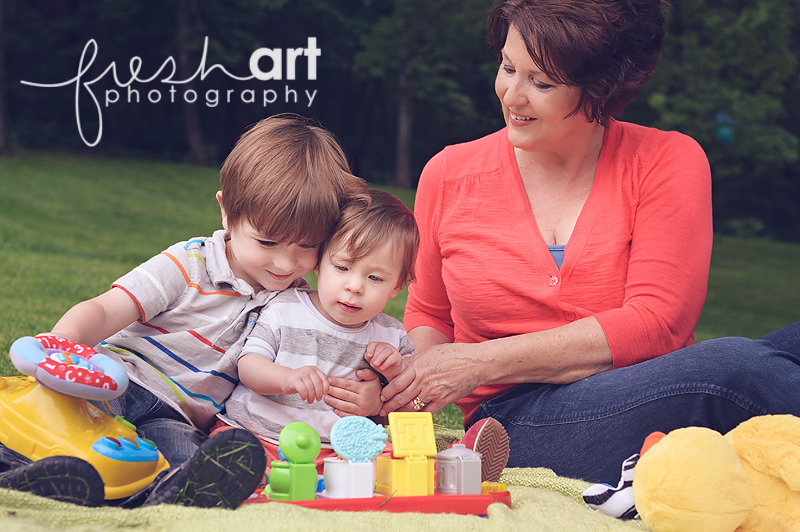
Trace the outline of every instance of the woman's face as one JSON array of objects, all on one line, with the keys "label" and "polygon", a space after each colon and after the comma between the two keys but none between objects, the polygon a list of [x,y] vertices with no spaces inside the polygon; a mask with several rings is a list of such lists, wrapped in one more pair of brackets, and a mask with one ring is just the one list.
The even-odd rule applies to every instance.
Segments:
[{"label": "woman's face", "polygon": [[581,128],[591,128],[593,124],[588,123],[583,113],[579,112],[569,118],[565,118],[576,106],[580,97],[580,89],[556,84],[537,68],[527,51],[523,38],[515,27],[511,24],[502,53],[502,58],[495,84],[496,93],[501,103],[510,142],[517,148],[529,151],[562,151],[575,144],[576,134]]}]

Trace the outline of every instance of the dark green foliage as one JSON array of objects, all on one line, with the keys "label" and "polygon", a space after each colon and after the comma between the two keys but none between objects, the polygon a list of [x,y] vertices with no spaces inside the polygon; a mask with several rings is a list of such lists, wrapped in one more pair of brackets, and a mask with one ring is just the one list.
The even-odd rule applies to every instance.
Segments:
[{"label": "dark green foliage", "polygon": [[[220,164],[244,128],[267,115],[287,111],[315,116],[339,136],[358,173],[374,183],[395,183],[401,168],[398,157],[409,162],[412,186],[426,160],[446,145],[473,139],[503,126],[492,84],[497,62],[484,39],[486,15],[493,0],[221,0],[213,2],[190,0],[127,2],[104,0],[32,0],[24,2],[5,1],[1,34],[6,53],[5,85],[9,140],[12,149],[51,149],[179,161],[191,160],[180,104],[127,103],[123,100],[103,109],[103,138],[97,148],[86,148],[76,128],[74,87],[38,88],[20,84],[20,80],[55,83],[75,77],[81,53],[90,38],[98,42],[98,57],[86,77],[97,77],[112,62],[116,62],[121,83],[129,79],[128,62],[135,55],[142,58],[142,76],[152,75],[166,58],[178,55],[177,7],[189,4],[189,28],[185,38],[191,68],[199,65],[205,36],[208,40],[207,66],[218,64],[238,75],[249,75],[249,57],[255,49],[305,47],[307,37],[316,37],[321,52],[317,80],[306,80],[303,58],[295,81],[235,81],[215,70],[198,85],[199,92],[235,90],[233,102],[209,106],[200,99],[196,104],[205,148],[215,165]],[[677,129],[697,139],[709,155],[713,173],[716,230],[732,234],[800,240],[800,140],[800,0],[673,0],[663,59],[641,96],[629,106],[621,118],[666,129]],[[245,88],[283,90],[288,83],[295,91],[318,90],[312,106],[279,100],[267,106],[242,103],[238,97]],[[84,136],[92,140],[98,134],[92,101],[84,92],[80,108],[85,127]],[[398,139],[399,116],[411,120],[411,139]],[[144,100],[147,90],[158,89],[166,96],[168,86],[156,80],[138,87]],[[109,75],[93,86],[101,99],[103,89],[118,88]]]},{"label": "dark green foliage", "polygon": [[[327,1],[319,0],[225,0],[218,2],[190,2],[190,32],[186,36],[191,68],[199,66],[204,40],[208,36],[207,66],[219,64],[238,76],[250,75],[248,63],[252,52],[261,47],[286,49],[305,46],[307,37],[316,37],[321,53],[316,81],[305,80],[305,62],[299,60],[297,81],[235,81],[217,71],[210,74],[197,91],[235,89],[233,101],[208,107],[201,96],[196,104],[208,152],[220,164],[242,131],[257,120],[279,112],[296,112],[317,118],[338,135],[358,172],[371,181],[393,182],[396,109],[397,43],[413,54],[415,110],[414,171],[417,175],[426,160],[447,143],[474,138],[502,125],[491,88],[493,69],[484,67],[494,61],[483,39],[484,19],[492,0],[482,0],[438,2],[383,2],[364,0]],[[75,77],[81,53],[89,38],[98,41],[98,56],[84,80],[96,78],[114,60],[122,83],[130,79],[128,61],[134,56],[142,57],[142,78],[153,74],[167,57],[177,57],[176,2],[35,1],[7,6],[5,36],[10,57],[7,82],[11,136],[17,147],[86,150],[76,128],[74,87],[40,88],[21,85],[20,80],[51,84]],[[139,89],[141,103],[128,103],[123,89],[118,103],[104,107],[103,90],[117,88],[110,73],[93,86],[104,112],[102,142],[91,152],[186,161],[189,153],[178,103],[145,103],[147,90],[158,89],[166,100],[168,87],[157,80],[131,86]],[[94,105],[86,92],[80,97],[85,137],[91,141],[97,134]],[[262,89],[272,87],[281,94],[276,102],[265,107],[259,102]],[[243,104],[239,97],[245,88],[256,89],[256,104]],[[286,84],[301,95],[299,103],[283,101]],[[311,108],[302,99],[302,90],[319,90]],[[407,26],[395,24],[402,18]]]},{"label": "dark green foliage", "polygon": [[715,229],[743,236],[769,236],[796,240],[800,238],[800,221],[797,204],[800,199],[800,172],[797,165],[800,154],[800,126],[798,119],[800,88],[798,68],[800,49],[796,35],[800,21],[800,3],[795,0],[683,0],[673,3],[663,58],[642,99],[649,104],[651,124],[657,127],[682,131],[698,140],[707,152],[712,168],[714,191]]}]

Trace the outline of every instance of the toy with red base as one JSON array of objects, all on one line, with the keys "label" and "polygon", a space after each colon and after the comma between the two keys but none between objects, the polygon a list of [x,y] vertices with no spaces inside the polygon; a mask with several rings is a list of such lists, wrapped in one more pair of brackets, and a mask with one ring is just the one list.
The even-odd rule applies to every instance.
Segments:
[{"label": "toy with red base", "polygon": [[[511,507],[511,496],[504,484],[497,484],[498,491],[491,490],[478,495],[456,495],[436,494],[428,496],[386,496],[378,494],[367,498],[329,498],[319,497],[313,500],[301,501],[275,501],[313,509],[333,511],[382,511],[398,513],[410,512],[423,513],[448,513],[464,515],[486,515],[488,507],[495,502]],[[267,503],[273,501],[264,495],[245,500],[245,503]]]},{"label": "toy with red base", "polygon": [[[270,487],[259,497],[248,499],[247,503],[279,501],[322,510],[446,513],[485,515],[489,505],[496,502],[511,505],[510,495],[503,483],[480,483],[480,455],[459,444],[436,455],[431,413],[390,413],[389,418],[393,444],[393,456],[377,456],[384,449],[387,436],[383,428],[366,418],[354,417],[341,418],[331,430],[331,443],[339,458],[329,458],[324,461],[324,491],[312,498],[314,479],[293,475],[292,465],[312,465],[319,451],[319,446],[307,445],[304,452],[297,453],[298,434],[303,436],[299,440],[317,442],[311,435],[313,428],[301,423],[292,423],[281,432],[279,443],[283,454],[288,450],[287,463],[274,462],[270,477]],[[402,495],[413,491],[423,491],[421,495]],[[275,479],[275,464],[281,464]],[[376,486],[376,456],[378,481]]]},{"label": "toy with red base", "polygon": [[87,402],[87,399],[110,400],[124,392],[128,384],[128,378],[123,368],[111,359],[91,348],[57,337],[46,336],[38,338],[24,337],[13,342],[10,351],[10,359],[17,369],[29,377],[0,377],[0,443],[34,461],[50,456],[63,455],[79,457],[89,462],[97,470],[105,483],[105,499],[118,499],[132,495],[149,485],[160,471],[167,469],[169,465],[154,443],[138,437],[133,426],[122,418],[113,418]]}]

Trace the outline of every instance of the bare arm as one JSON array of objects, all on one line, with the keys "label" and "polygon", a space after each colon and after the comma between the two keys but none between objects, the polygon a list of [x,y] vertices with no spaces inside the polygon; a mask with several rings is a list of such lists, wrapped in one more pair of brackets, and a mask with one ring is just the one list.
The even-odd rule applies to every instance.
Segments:
[{"label": "bare arm", "polygon": [[588,317],[570,324],[548,330],[493,340],[474,345],[483,353],[480,357],[485,361],[481,384],[518,383],[531,382],[564,384],[573,382],[613,368],[612,356],[604,332],[595,318]]},{"label": "bare arm", "polygon": [[240,381],[253,392],[264,395],[279,394],[299,394],[301,398],[310,404],[321,399],[328,390],[329,386],[328,377],[318,368],[314,366],[305,366],[294,369],[276,364],[264,356],[252,354],[245,354],[238,360],[238,369]]},{"label": "bare arm", "polygon": [[453,343],[442,333],[430,327],[415,328],[409,333],[420,348],[407,367],[383,389],[382,399],[386,401],[383,412],[390,412],[410,402],[417,396],[429,404],[424,410],[436,411],[453,402],[464,397],[481,385],[530,382],[553,383],[568,383],[612,368],[612,357],[603,330],[594,318],[590,317],[576,322],[549,330],[490,340],[477,344]]},{"label": "bare arm", "polygon": [[451,343],[450,339],[444,334],[435,328],[428,326],[421,326],[413,329],[408,333],[414,343],[415,347],[417,353],[423,352],[428,348],[438,344]]},{"label": "bare arm", "polygon": [[94,346],[141,318],[140,310],[134,299],[122,289],[115,287],[92,299],[77,304],[65,313],[48,334],[59,336],[89,346]]}]

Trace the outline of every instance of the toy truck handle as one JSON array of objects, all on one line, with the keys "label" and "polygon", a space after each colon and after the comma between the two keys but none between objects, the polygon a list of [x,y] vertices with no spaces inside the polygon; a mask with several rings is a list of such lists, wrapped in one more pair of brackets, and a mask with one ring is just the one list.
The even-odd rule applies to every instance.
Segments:
[{"label": "toy truck handle", "polygon": [[20,372],[33,377],[41,384],[51,389],[69,396],[97,400],[110,400],[122,394],[127,387],[129,380],[124,368],[114,360],[90,347],[55,336],[29,337],[18,338],[12,345],[9,353],[11,361]]}]

